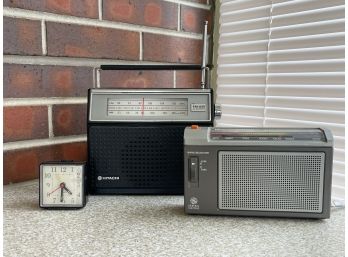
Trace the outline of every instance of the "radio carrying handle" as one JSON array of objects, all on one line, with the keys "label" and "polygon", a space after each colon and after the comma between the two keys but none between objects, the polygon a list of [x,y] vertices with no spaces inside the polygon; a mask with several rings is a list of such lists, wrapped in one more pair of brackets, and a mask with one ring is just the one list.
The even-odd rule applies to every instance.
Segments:
[{"label": "radio carrying handle", "polygon": [[201,70],[201,87],[202,89],[206,88],[210,88],[209,81],[210,70],[214,66],[206,64],[207,52],[207,30],[208,22],[206,21],[204,22],[203,45],[202,65],[194,64],[121,64],[101,65],[100,67],[94,68],[94,87],[98,87],[100,79],[100,71],[103,70]]}]

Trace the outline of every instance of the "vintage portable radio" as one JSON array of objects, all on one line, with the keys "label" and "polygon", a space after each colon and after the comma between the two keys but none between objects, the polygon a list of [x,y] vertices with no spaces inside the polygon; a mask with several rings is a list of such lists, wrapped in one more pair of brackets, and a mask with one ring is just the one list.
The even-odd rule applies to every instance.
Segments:
[{"label": "vintage portable radio", "polygon": [[212,126],[214,117],[213,91],[207,87],[209,80],[209,69],[205,63],[207,47],[206,41],[207,35],[207,23],[205,23],[202,65],[181,64],[177,65],[103,65],[100,69],[115,70],[202,70],[201,89],[93,89],[89,90],[88,109],[88,144],[89,192],[95,194],[183,194],[184,173],[183,160],[183,136],[185,127],[194,124]]},{"label": "vintage portable radio", "polygon": [[333,137],[329,130],[304,128],[305,129],[285,128],[204,128],[187,128],[184,135],[185,169],[185,212],[191,214],[235,215],[258,216],[268,216],[318,218],[330,218],[330,207],[333,153]]}]

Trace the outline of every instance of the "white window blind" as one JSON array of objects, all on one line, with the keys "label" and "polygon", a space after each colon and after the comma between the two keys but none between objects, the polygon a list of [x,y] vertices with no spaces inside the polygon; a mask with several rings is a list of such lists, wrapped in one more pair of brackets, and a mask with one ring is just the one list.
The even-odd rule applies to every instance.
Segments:
[{"label": "white window blind", "polygon": [[344,57],[345,38],[344,29],[344,0],[294,0],[290,1],[278,0],[221,0],[220,17],[220,32],[218,56],[217,101],[222,107],[223,115],[217,126],[318,127],[327,127],[333,132],[335,141],[332,198],[336,200],[344,200],[344,96],[345,90]]}]

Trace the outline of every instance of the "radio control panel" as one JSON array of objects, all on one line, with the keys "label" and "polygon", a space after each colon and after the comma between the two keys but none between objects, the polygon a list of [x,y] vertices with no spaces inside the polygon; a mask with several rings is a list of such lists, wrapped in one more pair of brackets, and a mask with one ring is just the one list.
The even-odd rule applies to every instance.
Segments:
[{"label": "radio control panel", "polygon": [[160,90],[148,89],[144,90],[114,89],[91,89],[90,93],[89,120],[91,122],[152,122],[156,121],[161,122],[186,122],[190,121],[203,122],[210,122],[212,119],[212,91],[209,89],[177,89],[173,90],[169,89]]}]

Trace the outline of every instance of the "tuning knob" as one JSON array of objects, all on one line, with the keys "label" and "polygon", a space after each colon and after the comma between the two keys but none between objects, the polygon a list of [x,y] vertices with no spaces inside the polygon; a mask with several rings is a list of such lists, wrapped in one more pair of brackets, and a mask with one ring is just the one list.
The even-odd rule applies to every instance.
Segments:
[{"label": "tuning knob", "polygon": [[214,112],[215,118],[216,119],[220,119],[222,114],[221,107],[220,105],[216,104],[214,105],[215,109],[214,107],[215,110]]}]

